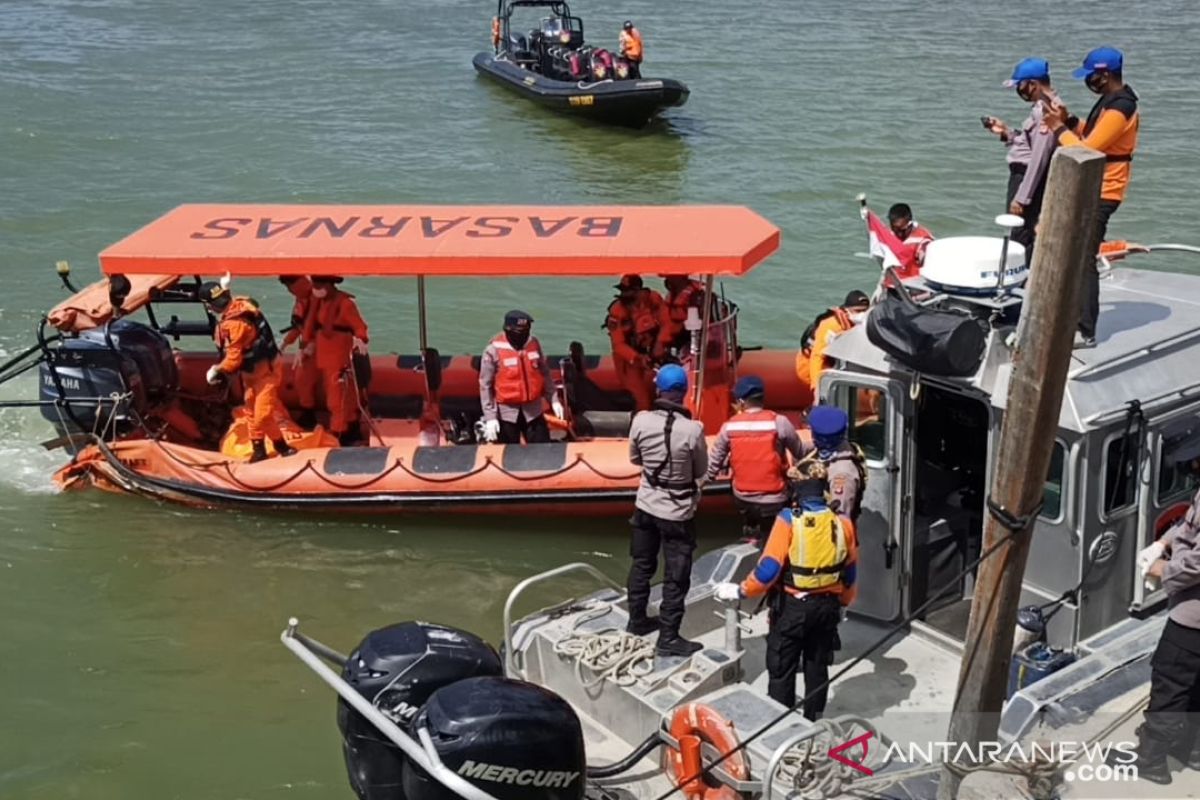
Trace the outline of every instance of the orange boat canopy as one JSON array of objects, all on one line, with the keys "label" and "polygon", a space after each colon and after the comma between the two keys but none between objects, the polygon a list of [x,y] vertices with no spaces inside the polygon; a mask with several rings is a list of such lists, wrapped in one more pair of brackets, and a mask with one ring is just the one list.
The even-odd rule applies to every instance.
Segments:
[{"label": "orange boat canopy", "polygon": [[471,206],[182,205],[100,253],[101,269],[107,274],[278,276],[282,274],[408,276],[612,276],[626,273],[659,274],[743,275],[779,248],[780,230],[750,209],[737,206]]}]

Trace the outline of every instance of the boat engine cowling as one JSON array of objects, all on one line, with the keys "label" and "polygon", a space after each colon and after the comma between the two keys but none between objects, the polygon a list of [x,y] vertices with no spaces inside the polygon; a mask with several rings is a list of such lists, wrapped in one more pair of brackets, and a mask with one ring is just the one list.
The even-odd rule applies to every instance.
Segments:
[{"label": "boat engine cowling", "polygon": [[[580,720],[568,702],[551,691],[527,682],[495,677],[466,678],[434,692],[413,723],[413,730],[426,729],[443,764],[451,771],[500,800],[582,800],[585,787],[586,757]],[[458,796],[410,762],[405,767],[403,784],[406,800],[458,800]]]},{"label": "boat engine cowling", "polygon": [[602,48],[598,48],[592,52],[590,59],[590,69],[592,80],[600,81],[612,78],[613,72],[613,57],[610,51]]},{"label": "boat engine cowling", "polygon": [[72,413],[50,406],[42,407],[42,415],[64,434],[71,430],[101,431],[111,424],[118,434],[126,433],[134,426],[136,419],[169,399],[178,387],[179,377],[171,346],[167,338],[152,327],[130,320],[117,320],[104,327],[87,330],[49,350],[49,358],[39,366],[39,398],[44,401],[66,401]]},{"label": "boat engine cowling", "polygon": [[[499,656],[491,646],[472,634],[452,628],[423,622],[405,622],[370,632],[350,655],[341,676],[366,699],[402,728],[408,725],[435,690],[468,677],[502,675],[503,669]],[[339,728],[343,737],[343,750],[351,786],[361,800],[404,800],[401,779],[405,757],[399,749],[360,714],[339,698],[337,714]]]}]

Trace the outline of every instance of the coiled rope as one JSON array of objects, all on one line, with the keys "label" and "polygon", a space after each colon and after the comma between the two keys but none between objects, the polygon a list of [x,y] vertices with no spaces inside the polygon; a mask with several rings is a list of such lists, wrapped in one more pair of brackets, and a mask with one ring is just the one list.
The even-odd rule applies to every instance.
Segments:
[{"label": "coiled rope", "polygon": [[645,638],[614,628],[597,632],[574,632],[555,643],[553,648],[555,653],[574,660],[576,678],[585,689],[591,689],[608,680],[619,686],[634,685],[640,678],[653,673],[655,645]]},{"label": "coiled rope", "polygon": [[796,800],[822,800],[842,796],[847,786],[861,776],[860,771],[827,756],[831,748],[867,733],[879,738],[877,730],[867,720],[855,719],[841,723],[832,719],[821,719],[814,724],[819,729],[816,735],[794,745],[782,758],[774,776],[764,776],[769,785],[777,779],[790,788],[789,798]]}]

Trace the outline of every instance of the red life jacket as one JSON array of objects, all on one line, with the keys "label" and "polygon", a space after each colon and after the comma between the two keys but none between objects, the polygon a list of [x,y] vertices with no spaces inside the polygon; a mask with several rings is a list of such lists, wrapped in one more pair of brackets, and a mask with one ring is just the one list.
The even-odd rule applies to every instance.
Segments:
[{"label": "red life jacket", "polygon": [[531,336],[522,349],[517,350],[508,341],[502,332],[492,340],[491,345],[497,350],[498,364],[494,382],[495,401],[504,405],[523,405],[534,401],[544,396],[545,382],[541,370],[542,361],[544,357],[537,339]]},{"label": "red life jacket", "polygon": [[725,423],[724,427],[730,441],[730,464],[733,486],[738,492],[756,494],[780,493],[785,489],[785,462],[780,452],[776,419],[778,415],[772,411],[764,409],[737,414]]}]

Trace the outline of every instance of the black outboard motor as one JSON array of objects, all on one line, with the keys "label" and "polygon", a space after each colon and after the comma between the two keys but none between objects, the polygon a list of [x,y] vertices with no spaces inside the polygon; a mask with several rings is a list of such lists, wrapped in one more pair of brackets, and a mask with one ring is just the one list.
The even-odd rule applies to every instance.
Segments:
[{"label": "black outboard motor", "polygon": [[[444,766],[500,800],[580,800],[584,797],[586,761],[581,725],[572,707],[555,693],[527,682],[495,677],[465,679],[436,691],[413,722],[413,731],[426,727]],[[406,800],[460,800],[458,796],[409,762],[404,771],[403,784]]]},{"label": "black outboard motor", "polygon": [[[406,727],[435,690],[468,677],[502,675],[501,659],[492,647],[474,635],[452,628],[421,622],[406,622],[371,632],[349,656],[342,675],[360,694],[401,727]],[[343,740],[343,751],[352,788],[361,800],[405,800],[401,787],[401,775],[405,758],[402,752],[356,711],[339,698],[337,717]]]},{"label": "black outboard motor", "polygon": [[[80,401],[69,405],[74,417],[64,411],[61,419],[55,407],[43,406],[41,412],[44,418],[53,423],[61,435],[81,429],[85,432],[102,430],[111,424],[118,435],[126,433],[136,425],[136,419],[169,399],[178,387],[179,378],[170,343],[165,336],[149,326],[129,320],[116,320],[107,326],[85,331],[50,350],[50,357],[39,366],[39,398],[44,401],[55,400]],[[99,404],[93,399],[127,395],[118,402]]]}]

